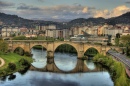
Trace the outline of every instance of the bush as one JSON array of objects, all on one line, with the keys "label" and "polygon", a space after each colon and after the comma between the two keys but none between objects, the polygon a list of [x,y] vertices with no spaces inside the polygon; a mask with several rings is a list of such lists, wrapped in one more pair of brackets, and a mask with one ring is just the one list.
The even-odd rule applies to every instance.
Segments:
[{"label": "bush", "polygon": [[25,66],[26,67],[30,66],[29,62],[25,59],[23,58],[22,57],[19,61],[19,63],[21,66]]},{"label": "bush", "polygon": [[24,52],[24,55],[26,56],[30,56],[32,55],[28,52]]},{"label": "bush", "polygon": [[17,36],[19,37],[14,37],[13,40],[26,40],[26,37],[24,36]]},{"label": "bush", "polygon": [[13,63],[9,63],[8,65],[8,69],[12,71],[16,69],[16,65]]}]

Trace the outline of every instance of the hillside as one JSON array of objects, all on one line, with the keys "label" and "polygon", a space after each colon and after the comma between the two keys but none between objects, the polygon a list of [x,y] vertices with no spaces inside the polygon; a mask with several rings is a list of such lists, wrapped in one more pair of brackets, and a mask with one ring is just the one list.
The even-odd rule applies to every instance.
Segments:
[{"label": "hillside", "polygon": [[0,21],[1,21],[6,25],[19,26],[17,27],[24,26],[30,27],[32,23],[33,24],[35,21],[21,18],[21,17],[16,16],[18,15],[10,15],[2,13],[0,13]]},{"label": "hillside", "polygon": [[57,28],[61,29],[65,28],[69,28],[73,26],[77,26],[90,25],[100,25],[106,23],[113,25],[118,24],[130,24],[130,12],[128,12],[124,14],[117,17],[109,18],[110,19],[105,19],[101,17],[97,18],[90,18],[86,19],[84,18],[80,18],[72,20],[71,21],[66,23],[60,22],[49,21],[39,20],[32,20],[26,19],[19,17],[16,15],[11,15],[3,13],[0,13],[0,22],[1,20],[4,24],[5,25],[9,25],[21,27],[23,26],[30,27],[35,27],[35,25],[46,25],[53,24],[57,26]]},{"label": "hillside", "polygon": [[116,17],[108,18],[110,19],[105,19],[101,17],[97,18],[90,18],[86,19],[82,18],[75,19],[67,23],[71,26],[76,26],[89,25],[98,25],[102,24],[107,23],[111,25],[120,24],[130,24],[130,12],[128,12],[126,13]]},{"label": "hillside", "polygon": [[106,23],[114,25],[117,24],[130,24],[130,12],[128,12],[126,13],[121,15],[117,17],[110,18],[106,20]]}]

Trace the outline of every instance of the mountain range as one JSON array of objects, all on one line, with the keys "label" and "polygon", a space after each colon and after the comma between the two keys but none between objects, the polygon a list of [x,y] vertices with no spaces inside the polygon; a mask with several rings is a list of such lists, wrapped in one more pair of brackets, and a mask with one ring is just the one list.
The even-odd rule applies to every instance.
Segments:
[{"label": "mountain range", "polygon": [[[130,26],[130,12],[128,12],[119,16],[106,19],[101,17],[97,18],[90,18],[86,19],[84,18],[80,18],[72,20],[68,20],[70,21],[62,19],[57,20],[53,20],[49,19],[49,21],[41,20],[34,19],[32,20],[26,19],[19,17],[16,15],[11,15],[3,13],[0,13],[0,21],[4,23],[4,25],[8,25],[22,27],[24,26],[29,27],[33,27],[37,25],[42,25],[53,24],[57,26],[59,28],[69,28],[73,26],[77,26],[90,25],[100,25],[106,23],[111,25],[120,24],[129,24]],[[61,21],[63,22],[60,22]]]}]

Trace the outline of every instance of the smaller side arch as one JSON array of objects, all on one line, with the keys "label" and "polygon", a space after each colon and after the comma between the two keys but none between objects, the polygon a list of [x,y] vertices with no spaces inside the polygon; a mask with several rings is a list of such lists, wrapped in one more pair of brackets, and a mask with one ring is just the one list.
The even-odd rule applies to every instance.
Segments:
[{"label": "smaller side arch", "polygon": [[12,51],[15,53],[19,54],[20,55],[24,55],[25,52],[23,48],[19,47],[17,47]]},{"label": "smaller side arch", "polygon": [[95,49],[99,52],[97,53],[101,53],[101,47],[99,46],[95,46],[88,45],[84,46],[84,54],[88,49],[93,48]]}]

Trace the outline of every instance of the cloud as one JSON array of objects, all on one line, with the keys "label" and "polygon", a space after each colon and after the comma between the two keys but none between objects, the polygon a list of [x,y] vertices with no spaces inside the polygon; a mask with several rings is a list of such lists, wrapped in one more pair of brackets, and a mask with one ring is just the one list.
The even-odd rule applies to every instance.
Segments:
[{"label": "cloud", "polygon": [[130,11],[130,8],[129,8],[124,5],[120,6],[119,6],[113,9],[112,13],[111,11],[112,16],[118,16],[129,11]]},{"label": "cloud", "polygon": [[19,7],[16,8],[19,10],[40,10],[40,8],[38,7],[30,6],[23,3],[21,3]]},{"label": "cloud", "polygon": [[109,17],[109,13],[110,14],[108,10],[96,10],[98,11],[94,11],[94,17],[97,17],[95,18],[100,17],[105,17],[103,18]]},{"label": "cloud", "polygon": [[120,5],[122,6],[119,6],[110,11],[106,9],[107,10],[95,10],[97,11],[93,12],[93,16],[96,17],[101,17],[108,18],[112,17],[119,16],[129,11],[130,11],[130,8],[124,5]]},{"label": "cloud", "polygon": [[0,8],[11,7],[15,5],[15,4],[10,2],[0,1]]},{"label": "cloud", "polygon": [[[52,7],[48,6],[50,7],[46,6],[40,7],[30,6],[22,3],[17,9],[18,9],[18,14],[22,16],[26,16],[26,18],[37,17],[42,18],[40,17],[44,18],[48,18],[46,17],[50,18],[59,19],[63,18],[67,19],[65,18],[70,19],[83,17],[85,18],[89,18],[87,17],[91,15],[90,14],[89,11],[93,8],[91,7],[87,7],[79,5],[70,5],[72,6],[68,5],[65,5],[51,6]],[[85,12],[85,8],[87,8],[88,13],[86,12]],[[84,12],[82,12],[83,10]]]},{"label": "cloud", "polygon": [[[15,9],[17,10],[4,9],[0,10],[1,11],[7,13],[11,13],[19,16],[25,18],[30,19],[34,18],[45,19],[49,18],[50,20],[50,18],[57,19],[69,19],[82,18],[97,17],[101,17],[108,18],[118,16],[129,11],[130,11],[130,8],[124,5],[116,7],[111,10],[105,9],[101,10],[94,7],[84,6],[80,4],[76,3],[72,5],[64,5],[48,6],[43,6],[39,7],[41,6],[28,5],[24,3],[20,3],[22,4],[19,4],[17,8]],[[14,5],[12,2],[12,4],[8,2],[9,3],[5,2],[1,2],[0,0],[0,8],[2,4],[7,7],[13,6]]]},{"label": "cloud", "polygon": [[88,11],[88,8],[86,7],[84,8],[83,8],[82,12],[85,13],[89,12]]},{"label": "cloud", "polygon": [[129,4],[130,4],[130,1],[128,1],[124,3]]}]

